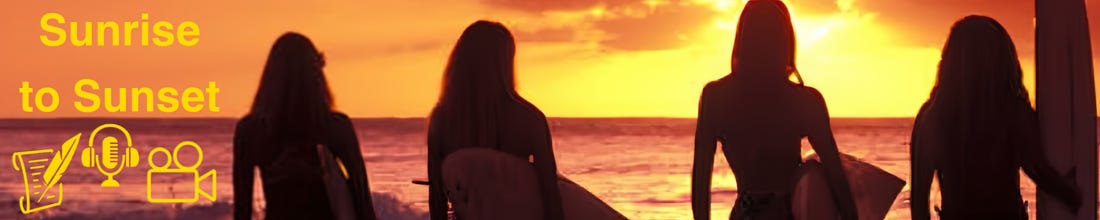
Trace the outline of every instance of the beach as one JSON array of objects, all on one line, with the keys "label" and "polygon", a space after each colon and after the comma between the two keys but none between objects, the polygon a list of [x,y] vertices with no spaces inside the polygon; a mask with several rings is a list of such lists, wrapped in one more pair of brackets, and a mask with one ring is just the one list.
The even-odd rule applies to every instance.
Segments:
[{"label": "beach", "polygon": [[[61,180],[64,188],[64,201],[60,206],[27,215],[20,214],[17,202],[24,192],[21,173],[5,162],[0,171],[0,219],[232,219],[232,137],[236,119],[132,119],[86,118],[81,119],[0,119],[0,153],[6,156],[18,151],[51,148],[58,149],[64,141],[77,133],[87,134],[102,123],[118,123],[130,131],[141,159],[137,167],[126,167],[116,177],[121,183],[119,188],[104,188],[98,185],[106,177],[96,169],[81,166],[78,154]],[[549,118],[559,172],[581,185],[631,219],[690,219],[690,175],[693,155],[694,119],[661,118]],[[372,118],[354,120],[380,219],[427,219],[427,187],[410,183],[410,179],[426,177],[426,120],[422,118]],[[182,141],[193,141],[202,146],[204,161],[196,170],[201,174],[216,169],[217,186],[211,187],[211,182],[200,181],[200,190],[216,188],[216,202],[200,196],[198,202],[183,204],[153,204],[146,200],[147,155],[155,146],[171,149]],[[909,173],[908,143],[912,124],[912,118],[889,118],[867,119],[842,118],[833,120],[833,130],[840,150],[877,166],[907,181]],[[718,156],[714,165],[711,212],[714,219],[726,219],[737,195],[734,177],[722,156]],[[183,177],[165,180],[149,187],[157,194],[185,198],[193,195],[194,178]],[[908,190],[907,185],[894,203],[886,219],[909,219]],[[1034,184],[1023,177],[1021,195],[1030,202],[1028,210],[1034,211]],[[181,150],[180,160],[192,164],[195,151]],[[811,149],[803,140],[803,153]],[[79,148],[87,146],[85,135]]]}]

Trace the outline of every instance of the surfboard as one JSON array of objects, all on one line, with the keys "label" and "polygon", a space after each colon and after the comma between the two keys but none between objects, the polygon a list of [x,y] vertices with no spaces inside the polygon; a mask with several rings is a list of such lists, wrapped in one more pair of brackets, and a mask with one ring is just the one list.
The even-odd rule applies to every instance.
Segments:
[{"label": "surfboard", "polygon": [[318,158],[322,169],[322,177],[325,189],[331,209],[334,215],[335,219],[344,220],[356,219],[356,211],[354,204],[350,187],[347,181],[348,176],[343,168],[342,162],[324,145],[317,145]]},{"label": "surfboard", "polygon": [[[903,180],[871,164],[861,161],[854,157],[846,154],[841,154],[842,165],[847,176],[859,216],[860,220],[883,220],[905,184]],[[830,190],[824,168],[816,154],[804,158],[804,163],[799,169],[799,177],[792,195],[792,215],[799,220],[822,219],[834,220],[839,213]]]},{"label": "surfboard", "polygon": [[1044,0],[1035,2],[1036,12],[1036,106],[1039,118],[1041,136],[1045,153],[1054,168],[1061,173],[1067,173],[1076,166],[1075,180],[1082,193],[1082,206],[1077,213],[1073,213],[1052,196],[1042,192],[1037,192],[1036,219],[1097,219],[1097,165],[1096,106],[1092,58],[1088,24],[1084,0]]},{"label": "surfboard", "polygon": [[[534,167],[528,162],[509,154],[486,148],[467,148],[449,154],[444,160],[442,169],[444,186],[457,219],[541,219],[543,215],[541,199]],[[623,215],[615,210],[586,189],[560,174],[557,182],[562,200],[564,219],[587,220],[603,220],[626,219]]]}]

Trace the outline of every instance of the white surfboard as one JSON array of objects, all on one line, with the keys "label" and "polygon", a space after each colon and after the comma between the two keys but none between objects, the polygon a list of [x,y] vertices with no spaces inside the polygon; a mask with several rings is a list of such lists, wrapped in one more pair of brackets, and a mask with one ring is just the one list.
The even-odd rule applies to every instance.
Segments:
[{"label": "white surfboard", "polygon": [[[860,220],[879,220],[884,219],[905,184],[903,180],[871,164],[859,160],[849,155],[841,154],[842,165],[847,176],[859,216]],[[799,169],[800,176],[792,195],[792,213],[797,220],[808,220],[812,219],[833,220],[838,216],[838,211],[828,183],[825,171],[817,155],[812,155],[804,159],[804,163]]]},{"label": "white surfboard", "polygon": [[[442,169],[444,185],[452,204],[452,208],[459,219],[541,219],[543,215],[540,193],[533,166],[528,162],[509,154],[485,148],[467,148],[449,154],[444,160]],[[579,185],[559,174],[559,190],[561,195],[564,214],[564,219],[577,220],[603,220],[626,219],[623,215]]]},{"label": "white surfboard", "polygon": [[1081,190],[1082,196],[1081,207],[1078,213],[1073,213],[1050,195],[1041,192],[1037,193],[1036,218],[1041,219],[1097,219],[1097,167],[1096,106],[1089,30],[1084,0],[1036,0],[1036,103],[1045,153],[1055,169],[1064,174],[1076,166],[1076,184]]}]

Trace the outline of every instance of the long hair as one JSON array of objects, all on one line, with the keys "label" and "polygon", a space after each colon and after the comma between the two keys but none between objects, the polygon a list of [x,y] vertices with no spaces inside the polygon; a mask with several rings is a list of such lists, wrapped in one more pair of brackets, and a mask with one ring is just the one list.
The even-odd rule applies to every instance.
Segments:
[{"label": "long hair", "polygon": [[323,56],[306,36],[293,32],[288,32],[279,37],[272,46],[263,71],[262,77],[249,114],[263,122],[270,137],[275,137],[293,141],[318,141],[326,130],[324,124],[333,111],[333,98],[322,70],[325,64],[325,60]]},{"label": "long hair", "polygon": [[748,78],[752,80],[773,81],[789,81],[789,77],[793,74],[801,86],[803,82],[795,64],[796,44],[795,34],[789,12],[785,4],[777,0],[752,0],[746,4],[740,16],[736,31],[730,70],[740,78]]},{"label": "long hair", "polygon": [[514,72],[515,40],[509,30],[499,23],[481,20],[468,26],[458,40],[451,54],[443,76],[442,92],[430,118],[432,124],[436,126],[449,146],[458,147],[498,147],[498,109],[511,101],[526,103],[515,91]]},{"label": "long hair", "polygon": [[936,81],[930,100],[932,104],[929,109],[932,120],[937,120],[939,125],[935,130],[940,136],[954,141],[944,146],[959,149],[949,157],[970,160],[989,157],[976,157],[973,155],[991,154],[990,150],[1001,151],[980,146],[1002,146],[1008,143],[1008,128],[1019,119],[1007,114],[1021,108],[1031,108],[1028,93],[1022,82],[1022,71],[1013,42],[1004,27],[992,18],[982,16],[970,15],[956,22],[953,26],[943,50]]}]

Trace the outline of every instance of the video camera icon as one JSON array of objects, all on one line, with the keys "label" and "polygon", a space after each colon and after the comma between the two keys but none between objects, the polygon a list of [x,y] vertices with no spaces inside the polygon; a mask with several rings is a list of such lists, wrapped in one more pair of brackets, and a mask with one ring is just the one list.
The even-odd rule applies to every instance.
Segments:
[{"label": "video camera icon", "polygon": [[[178,144],[172,152],[163,147],[157,147],[148,153],[148,161],[151,168],[147,174],[147,198],[149,202],[156,203],[188,203],[198,201],[200,195],[212,201],[216,201],[217,184],[216,179],[216,170],[211,170],[200,176],[197,168],[203,161],[203,152],[200,146],[196,143],[192,141],[183,141]],[[186,196],[182,198],[176,198],[172,196],[154,195],[152,187],[154,176],[171,176],[180,177],[193,180],[193,192],[190,196]],[[186,146],[191,147],[195,149],[197,154],[197,161],[190,166],[185,166],[180,163],[179,158],[180,149]],[[211,183],[210,192],[203,191],[199,184],[209,177]],[[159,154],[164,154],[171,162],[166,161],[162,164],[155,163],[154,158]],[[175,165],[175,167],[169,167],[169,165]]]}]

